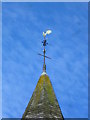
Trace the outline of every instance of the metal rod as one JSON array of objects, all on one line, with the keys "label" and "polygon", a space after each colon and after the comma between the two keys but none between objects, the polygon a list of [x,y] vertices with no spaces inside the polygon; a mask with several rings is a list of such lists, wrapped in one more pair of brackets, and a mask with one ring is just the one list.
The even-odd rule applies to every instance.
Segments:
[{"label": "metal rod", "polygon": [[[45,64],[45,43],[44,46],[44,51],[43,49],[44,57],[44,66]],[[45,36],[44,38],[44,43],[45,41]]]}]

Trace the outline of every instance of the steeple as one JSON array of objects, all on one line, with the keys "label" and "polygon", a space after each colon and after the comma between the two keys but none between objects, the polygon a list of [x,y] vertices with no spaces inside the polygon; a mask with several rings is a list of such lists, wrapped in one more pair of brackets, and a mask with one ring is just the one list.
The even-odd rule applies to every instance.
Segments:
[{"label": "steeple", "polygon": [[44,54],[46,53],[45,46],[48,44],[45,38],[46,36],[46,34],[50,34],[51,33],[50,29],[49,31],[44,32],[46,33],[43,32],[44,39],[42,43],[43,43],[44,48],[43,52],[43,56],[42,54],[38,54],[44,57],[43,69],[43,73],[41,75],[34,91],[30,100],[24,113],[22,117],[23,118],[27,119],[30,118],[46,118],[44,119],[49,118],[47,119],[51,118],[55,120],[56,119],[62,120],[64,119],[60,108],[54,92],[51,82],[48,75],[46,73],[46,69],[45,58],[47,58],[52,59],[48,57]]},{"label": "steeple", "polygon": [[58,118],[62,118],[59,120],[63,120],[63,116],[62,114],[57,100],[53,89],[52,86],[52,85],[48,76],[49,75],[43,74],[45,75],[41,75],[38,82],[36,87],[31,98],[30,102],[29,102],[25,111],[23,115],[23,118],[55,118],[53,119]]}]

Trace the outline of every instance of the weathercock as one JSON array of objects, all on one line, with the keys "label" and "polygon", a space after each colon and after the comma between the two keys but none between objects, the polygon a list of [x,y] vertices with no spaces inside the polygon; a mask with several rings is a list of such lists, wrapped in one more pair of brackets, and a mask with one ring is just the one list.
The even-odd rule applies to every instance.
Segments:
[{"label": "weathercock", "polygon": [[43,32],[43,36],[46,37],[46,35],[52,33],[52,31],[50,30],[45,31],[47,32]]}]

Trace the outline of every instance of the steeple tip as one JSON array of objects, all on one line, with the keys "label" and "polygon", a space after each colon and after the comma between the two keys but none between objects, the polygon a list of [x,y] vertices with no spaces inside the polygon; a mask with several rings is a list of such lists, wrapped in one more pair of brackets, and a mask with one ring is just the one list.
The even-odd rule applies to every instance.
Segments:
[{"label": "steeple tip", "polygon": [[43,75],[47,75],[47,73],[43,71],[41,75],[42,76]]}]

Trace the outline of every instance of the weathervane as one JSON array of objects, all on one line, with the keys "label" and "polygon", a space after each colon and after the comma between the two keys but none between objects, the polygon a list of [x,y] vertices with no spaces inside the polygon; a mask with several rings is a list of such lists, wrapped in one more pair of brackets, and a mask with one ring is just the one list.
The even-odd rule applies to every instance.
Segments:
[{"label": "weathervane", "polygon": [[43,55],[39,53],[38,55],[45,57],[44,58],[43,71],[44,72],[46,72],[46,69],[45,58],[52,59],[50,57],[46,56],[45,55],[46,52],[45,47],[48,43],[47,42],[46,36],[48,33],[48,35],[53,32],[50,30],[45,31],[47,32],[43,32],[43,34],[44,40],[42,42],[44,47],[43,51]]}]

